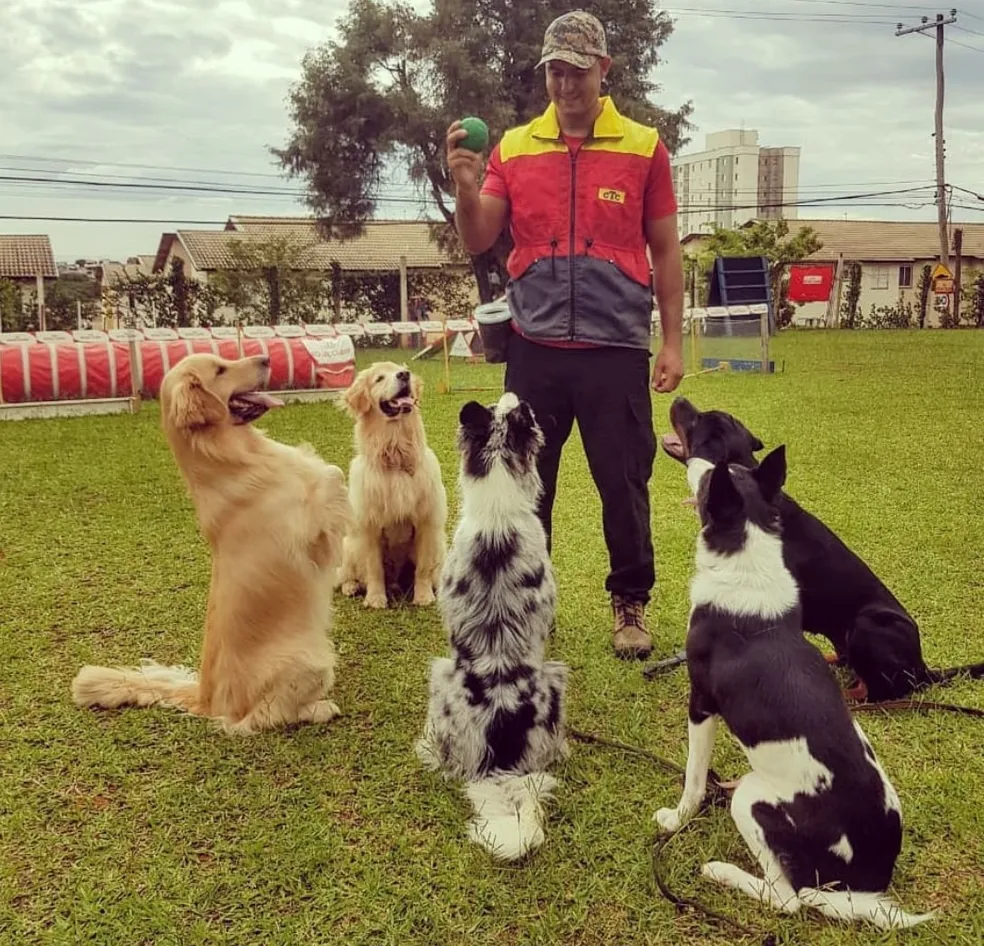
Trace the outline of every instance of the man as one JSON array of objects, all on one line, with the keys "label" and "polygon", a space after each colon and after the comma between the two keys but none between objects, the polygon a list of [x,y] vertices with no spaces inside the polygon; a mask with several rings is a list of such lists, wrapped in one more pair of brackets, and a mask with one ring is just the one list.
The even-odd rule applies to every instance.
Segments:
[{"label": "man", "polygon": [[555,19],[546,30],[541,58],[551,105],[529,124],[507,131],[492,152],[480,187],[481,157],[456,145],[467,134],[454,122],[447,135],[448,166],[456,186],[456,227],[465,247],[475,255],[491,247],[508,220],[515,245],[508,262],[507,293],[515,331],[509,343],[504,387],[530,403],[546,435],[538,466],[545,486],[539,510],[549,540],[561,452],[576,419],[603,509],[603,527],[611,565],[605,588],[612,596],[615,654],[622,658],[646,658],[653,648],[643,615],[655,580],[648,485],[655,456],[649,369],[653,282],[661,316],[662,344],[650,377],[655,392],[673,392],[683,376],[682,341],[683,273],[668,152],[657,131],[621,116],[601,87],[611,65],[603,25],[592,15],[576,10]]}]

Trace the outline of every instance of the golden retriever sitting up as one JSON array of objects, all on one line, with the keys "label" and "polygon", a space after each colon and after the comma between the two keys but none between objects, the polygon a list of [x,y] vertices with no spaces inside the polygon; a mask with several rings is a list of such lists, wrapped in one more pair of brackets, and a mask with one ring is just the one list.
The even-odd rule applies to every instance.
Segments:
[{"label": "golden retriever sitting up", "polygon": [[410,589],[412,572],[413,603],[420,606],[433,604],[446,549],[447,498],[435,452],[428,447],[419,407],[422,382],[403,365],[381,361],[360,372],[345,396],[345,406],[355,422],[355,453],[349,472],[349,492],[354,514],[354,526],[345,540],[343,563],[336,582],[349,597],[364,589],[366,607],[385,608],[388,602],[387,589],[395,585]]},{"label": "golden retriever sitting up", "polygon": [[311,448],[281,445],[249,425],[280,402],[259,390],[268,376],[269,359],[260,356],[231,362],[205,353],[185,357],[164,377],[160,397],[163,429],[194,503],[199,524],[212,549],[211,577],[199,673],[150,661],[133,668],[82,667],[72,684],[73,698],[79,706],[167,705],[216,720],[229,733],[251,733],[302,722],[325,723],[340,713],[338,707],[327,698],[334,685],[335,654],[329,635],[332,585],[351,514],[342,470],[322,461]]}]

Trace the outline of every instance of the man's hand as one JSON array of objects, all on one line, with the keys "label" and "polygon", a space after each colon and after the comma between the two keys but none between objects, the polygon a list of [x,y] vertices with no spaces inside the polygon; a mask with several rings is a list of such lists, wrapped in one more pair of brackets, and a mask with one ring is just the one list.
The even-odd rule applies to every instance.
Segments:
[{"label": "man's hand", "polygon": [[676,389],[684,375],[684,367],[682,351],[682,347],[663,344],[655,360],[652,377],[652,389],[658,393],[669,393]]},{"label": "man's hand", "polygon": [[449,126],[446,141],[447,162],[450,174],[455,183],[457,191],[469,191],[477,192],[480,172],[483,166],[482,157],[474,152],[458,146],[458,143],[467,137],[467,131],[461,127],[460,121],[456,121]]}]

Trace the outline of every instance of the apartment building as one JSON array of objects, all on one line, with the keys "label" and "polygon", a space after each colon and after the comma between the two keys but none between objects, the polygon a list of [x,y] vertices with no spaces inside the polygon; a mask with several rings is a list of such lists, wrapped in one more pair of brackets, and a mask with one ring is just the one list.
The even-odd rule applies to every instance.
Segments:
[{"label": "apartment building", "polygon": [[739,129],[718,132],[706,135],[704,151],[676,156],[672,161],[673,182],[679,208],[678,227],[681,236],[709,231],[714,224],[726,228],[734,228],[754,219],[796,219],[796,206],[783,206],[796,201],[798,192],[800,148],[796,147],[763,147],[759,145],[757,130]]}]

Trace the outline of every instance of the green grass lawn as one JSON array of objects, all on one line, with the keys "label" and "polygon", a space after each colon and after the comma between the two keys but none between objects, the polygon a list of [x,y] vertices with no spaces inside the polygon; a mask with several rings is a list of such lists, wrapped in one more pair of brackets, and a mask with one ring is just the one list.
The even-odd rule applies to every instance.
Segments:
[{"label": "green grass lawn", "polygon": [[[366,613],[358,602],[338,600],[333,636],[340,652],[338,699],[344,715],[328,726],[231,740],[204,722],[166,709],[84,712],[70,702],[70,682],[81,663],[129,663],[147,655],[166,662],[197,663],[210,563],[185,490],[159,430],[156,404],[135,416],[14,422],[0,426],[0,943],[176,944],[584,944],[738,942],[738,934],[692,913],[677,914],[653,889],[650,865],[654,809],[676,803],[681,784],[641,758],[579,743],[558,773],[563,783],[550,812],[546,843],[525,867],[498,867],[463,837],[468,807],[457,788],[420,769],[412,749],[424,717],[428,660],[446,649],[436,609]],[[773,376],[709,375],[685,381],[680,390],[700,405],[735,411],[770,446],[786,443],[790,491],[865,557],[920,621],[928,661],[945,665],[984,658],[982,551],[982,445],[984,337],[981,333],[797,333],[778,338],[773,353],[784,371]],[[984,727],[979,719],[911,714],[862,716],[864,726],[902,799],[907,832],[894,883],[904,906],[915,913],[938,907],[940,918],[897,941],[979,944],[984,938]],[[686,756],[685,672],[645,682],[638,667],[612,658],[599,504],[576,436],[566,450],[555,520],[555,564],[561,597],[552,655],[571,664],[570,725],[641,746],[681,763]],[[726,811],[714,810],[668,844],[669,881],[674,888],[789,944],[895,943],[896,935],[834,925],[812,913],[782,919],[698,876],[705,859],[750,861]],[[697,520],[679,501],[687,494],[682,468],[661,454],[651,483],[659,585],[651,616],[660,657],[682,645]],[[457,509],[454,434],[458,407],[469,396],[494,401],[502,381],[499,366],[455,366],[454,382],[491,390],[437,394],[440,365],[423,363],[425,423],[449,487],[452,528]],[[311,442],[326,458],[346,468],[351,455],[351,424],[340,411],[323,404],[285,407],[259,422],[277,440]],[[726,778],[743,772],[741,755],[723,732],[712,764]],[[963,681],[932,696],[984,708],[984,685]],[[670,397],[656,399],[657,427],[664,432]]]}]

